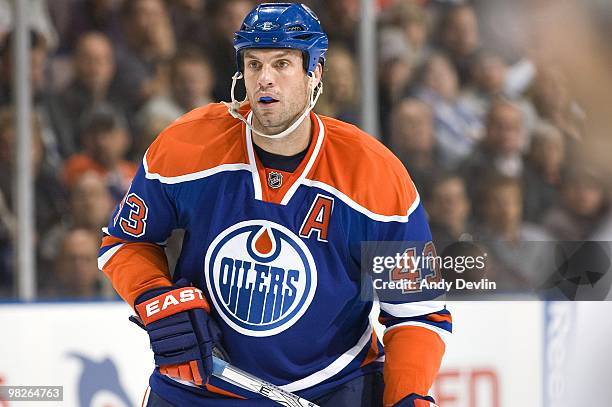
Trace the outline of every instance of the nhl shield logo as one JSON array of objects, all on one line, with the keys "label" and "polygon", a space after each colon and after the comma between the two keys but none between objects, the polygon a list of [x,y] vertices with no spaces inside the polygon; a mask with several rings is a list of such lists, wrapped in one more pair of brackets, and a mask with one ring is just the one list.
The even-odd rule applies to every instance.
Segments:
[{"label": "nhl shield logo", "polygon": [[313,257],[304,242],[290,230],[279,224],[264,220],[249,220],[231,226],[219,234],[210,245],[205,257],[205,279],[212,303],[225,323],[238,332],[248,336],[265,337],[277,334],[289,328],[297,322],[310,306],[317,286],[317,272]]},{"label": "nhl shield logo", "polygon": [[278,172],[273,171],[268,174],[268,185],[270,188],[277,189],[281,187],[282,186],[283,178],[282,174]]}]

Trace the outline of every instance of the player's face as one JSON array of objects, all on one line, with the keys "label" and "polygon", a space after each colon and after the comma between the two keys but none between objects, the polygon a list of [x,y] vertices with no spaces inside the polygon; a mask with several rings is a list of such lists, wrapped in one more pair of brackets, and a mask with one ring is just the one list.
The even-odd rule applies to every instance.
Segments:
[{"label": "player's face", "polygon": [[[248,99],[251,105],[255,117],[254,124],[269,133],[282,131],[290,126],[294,121],[304,110],[309,102],[310,94],[309,79],[304,70],[301,51],[293,50],[271,49],[263,49],[259,50],[247,50],[244,55],[244,77]],[[320,66],[315,73],[317,81],[320,77]]]}]

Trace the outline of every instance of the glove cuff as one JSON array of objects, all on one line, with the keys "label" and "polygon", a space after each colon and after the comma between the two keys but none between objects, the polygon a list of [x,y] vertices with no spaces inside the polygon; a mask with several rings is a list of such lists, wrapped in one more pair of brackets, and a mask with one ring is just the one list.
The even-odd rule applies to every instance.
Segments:
[{"label": "glove cuff", "polygon": [[438,407],[433,398],[429,396],[421,396],[412,392],[411,394],[407,396],[398,402],[392,405],[394,407]]},{"label": "glove cuff", "polygon": [[195,287],[181,287],[161,294],[136,305],[135,308],[145,326],[160,319],[188,310],[196,308],[203,308],[208,314],[210,311],[210,307],[201,290]]}]

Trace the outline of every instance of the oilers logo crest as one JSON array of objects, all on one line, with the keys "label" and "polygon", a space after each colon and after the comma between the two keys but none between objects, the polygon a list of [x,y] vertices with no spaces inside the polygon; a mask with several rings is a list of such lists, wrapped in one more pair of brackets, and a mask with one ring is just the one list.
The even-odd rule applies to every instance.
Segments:
[{"label": "oilers logo crest", "polygon": [[276,223],[263,220],[249,220],[231,226],[217,236],[211,244],[205,258],[205,278],[209,294],[215,308],[226,323],[235,330],[246,335],[260,337],[270,336],[280,333],[296,323],[309,307],[317,287],[317,273],[313,257],[304,242],[290,230]]}]

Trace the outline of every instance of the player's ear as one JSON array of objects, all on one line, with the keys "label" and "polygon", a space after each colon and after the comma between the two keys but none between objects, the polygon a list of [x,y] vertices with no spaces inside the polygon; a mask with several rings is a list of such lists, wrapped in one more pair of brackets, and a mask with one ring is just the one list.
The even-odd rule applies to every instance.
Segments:
[{"label": "player's ear", "polygon": [[313,75],[315,79],[315,86],[316,86],[321,82],[322,78],[323,71],[323,67],[321,63],[318,63],[313,72]]}]

